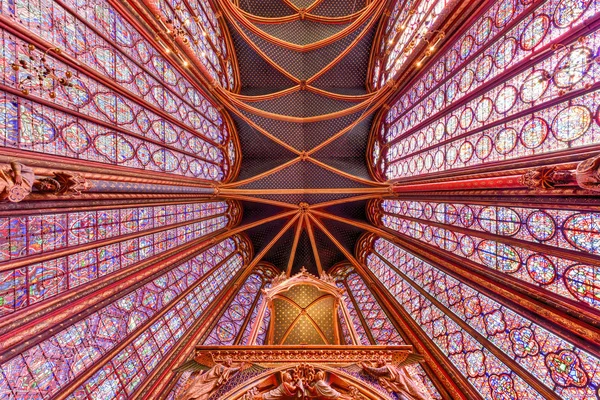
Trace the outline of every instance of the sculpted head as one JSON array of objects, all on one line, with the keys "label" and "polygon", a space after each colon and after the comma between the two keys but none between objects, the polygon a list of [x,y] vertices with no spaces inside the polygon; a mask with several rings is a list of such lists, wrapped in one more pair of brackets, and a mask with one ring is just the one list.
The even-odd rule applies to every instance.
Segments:
[{"label": "sculpted head", "polygon": [[292,378],[289,372],[288,373],[287,371],[282,373],[282,378],[283,382],[291,382],[292,380]]},{"label": "sculpted head", "polygon": [[52,178],[44,178],[36,181],[35,184],[36,189],[41,192],[48,192],[52,193],[57,192],[60,190],[61,186],[58,181]]},{"label": "sculpted head", "polygon": [[231,367],[231,366],[233,362],[232,358],[228,357],[224,360],[224,365],[227,367]]},{"label": "sculpted head", "polygon": [[315,378],[317,380],[324,380],[325,378],[325,372],[321,370],[320,370],[316,373]]}]

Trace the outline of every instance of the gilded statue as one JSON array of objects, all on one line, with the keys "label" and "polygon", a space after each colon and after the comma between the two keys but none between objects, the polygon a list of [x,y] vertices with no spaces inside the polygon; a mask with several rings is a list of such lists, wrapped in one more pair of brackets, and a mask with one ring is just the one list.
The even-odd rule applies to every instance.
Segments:
[{"label": "gilded statue", "polygon": [[390,392],[396,393],[401,400],[431,400],[431,397],[422,389],[422,385],[417,384],[416,378],[411,375],[405,366],[397,366],[389,364],[384,360],[378,360],[373,364],[362,362],[361,366],[364,372],[378,379],[380,385]]},{"label": "gilded statue", "polygon": [[7,201],[16,203],[22,201],[31,193],[35,178],[33,170],[29,167],[15,161],[10,163],[10,169],[0,169],[0,200],[3,201],[7,200]]},{"label": "gilded statue", "polygon": [[[178,400],[206,400],[228,381],[231,377],[241,369],[242,365],[234,367],[232,366],[233,362],[231,358],[227,358],[223,363],[216,363],[211,367],[203,372],[198,374],[191,382],[186,390],[178,398]],[[204,367],[202,364],[200,367]]]}]

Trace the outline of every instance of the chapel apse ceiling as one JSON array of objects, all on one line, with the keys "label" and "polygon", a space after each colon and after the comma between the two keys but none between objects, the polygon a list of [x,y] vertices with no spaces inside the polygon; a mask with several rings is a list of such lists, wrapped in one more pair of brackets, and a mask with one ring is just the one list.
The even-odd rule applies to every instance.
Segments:
[{"label": "chapel apse ceiling", "polygon": [[[321,282],[331,281],[344,293],[346,344],[410,346],[425,357],[419,375],[437,399],[600,399],[599,204],[600,158],[590,159],[599,149],[600,2],[589,0],[410,0],[404,1],[268,0],[21,0],[5,2],[0,13],[3,47],[0,115],[2,182],[16,185],[25,200],[0,206],[0,397],[58,399],[163,398],[179,377],[173,369],[191,355],[196,344],[245,347],[263,344],[271,323],[256,313],[268,288],[306,268]],[[288,325],[278,332],[281,343],[336,343],[321,304],[303,307],[277,300]]]},{"label": "chapel apse ceiling", "polygon": [[[365,209],[368,199],[387,194],[386,185],[373,180],[366,163],[367,144],[375,114],[384,100],[393,93],[389,86],[373,92],[367,85],[373,42],[387,2],[291,1],[270,2],[243,0],[233,4],[222,4],[236,54],[240,77],[239,92],[230,94],[234,108],[232,113],[241,143],[242,162],[237,182],[220,186],[220,193],[239,197],[245,202],[242,224],[255,221],[257,215],[275,218],[283,212],[296,209],[299,213],[252,228],[248,232],[257,253],[262,254],[263,259],[292,274],[304,266],[316,275],[353,256],[356,241],[365,231],[354,224],[368,224]],[[314,208],[335,217],[347,218],[345,223],[314,214],[308,210]],[[296,217],[292,226],[285,223]]]}]

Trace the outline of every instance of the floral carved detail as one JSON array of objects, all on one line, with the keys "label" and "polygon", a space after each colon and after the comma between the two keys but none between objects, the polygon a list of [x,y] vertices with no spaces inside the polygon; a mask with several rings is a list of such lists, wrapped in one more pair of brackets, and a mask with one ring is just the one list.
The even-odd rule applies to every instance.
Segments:
[{"label": "floral carved detail", "polygon": [[533,356],[539,354],[539,346],[535,338],[535,334],[531,329],[527,328],[520,328],[522,329],[517,329],[510,332],[509,337],[511,341],[513,350],[518,357]]},{"label": "floral carved detail", "polygon": [[48,193],[59,196],[70,195],[81,195],[82,192],[90,190],[93,186],[91,182],[88,182],[82,175],[65,172],[54,172],[54,177],[43,178],[36,180],[34,186],[38,192],[44,193]]},{"label": "floral carved detail", "polygon": [[25,199],[31,192],[34,181],[34,174],[32,169],[18,162],[12,162],[9,169],[0,169],[0,201],[19,202]]},{"label": "floral carved detail", "polygon": [[581,361],[575,353],[569,350],[562,350],[557,353],[551,353],[546,356],[545,361],[546,366],[549,368],[553,381],[557,384],[564,387],[574,386],[579,387],[585,387],[589,381],[586,373],[581,364]]},{"label": "floral carved detail", "polygon": [[521,184],[531,189],[538,190],[548,190],[552,189],[557,185],[570,183],[572,180],[572,172],[564,170],[559,170],[555,167],[541,167],[527,172],[521,176],[520,181]]}]

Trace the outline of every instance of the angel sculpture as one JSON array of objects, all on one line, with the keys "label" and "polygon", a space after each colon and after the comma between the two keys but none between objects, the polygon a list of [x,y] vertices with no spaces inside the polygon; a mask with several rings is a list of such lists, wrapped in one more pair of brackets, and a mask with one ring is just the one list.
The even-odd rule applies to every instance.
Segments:
[{"label": "angel sculpture", "polygon": [[282,381],[280,385],[276,388],[268,392],[261,395],[255,396],[255,400],[285,400],[295,396],[299,393],[303,393],[303,388],[302,381],[298,380],[294,385],[292,377],[290,373],[286,371],[282,373]]},{"label": "angel sculpture", "polygon": [[230,377],[242,369],[244,364],[234,367],[232,366],[233,362],[231,358],[227,358],[222,363],[216,363],[210,359],[203,359],[201,364],[195,360],[191,360],[175,370],[177,371],[184,371],[188,370],[199,371],[205,371],[199,373],[193,379],[187,388],[178,398],[178,400],[206,400],[228,381]]},{"label": "angel sculpture", "polygon": [[342,394],[331,387],[329,383],[325,379],[325,372],[321,370],[316,372],[314,381],[312,386],[308,384],[306,388],[311,398],[315,398],[321,400],[350,400],[353,398]]},{"label": "angel sculpture", "polygon": [[417,378],[413,377],[406,367],[407,365],[418,362],[416,358],[423,358],[417,355],[411,354],[406,360],[400,363],[392,364],[388,364],[385,360],[381,359],[376,361],[374,366],[369,363],[361,362],[361,366],[366,373],[378,379],[380,385],[390,392],[396,393],[400,400],[431,400],[430,396],[422,386],[418,384]]}]

